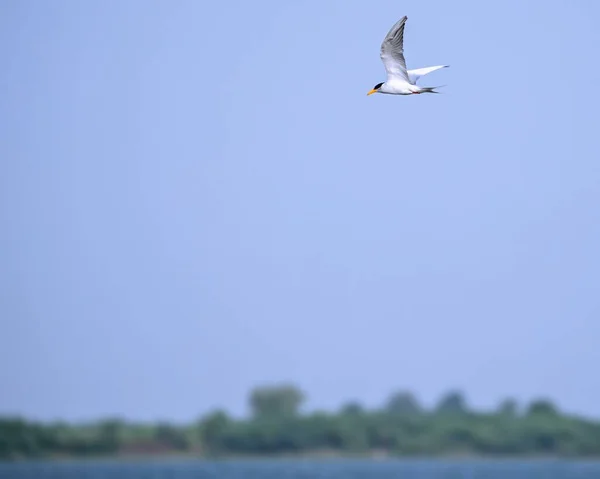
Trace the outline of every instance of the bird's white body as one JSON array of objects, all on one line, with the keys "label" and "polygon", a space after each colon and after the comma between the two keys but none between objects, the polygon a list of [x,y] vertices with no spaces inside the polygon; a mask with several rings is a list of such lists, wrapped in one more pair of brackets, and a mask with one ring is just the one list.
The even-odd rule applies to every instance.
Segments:
[{"label": "bird's white body", "polygon": [[404,28],[408,16],[403,16],[390,30],[382,42],[380,52],[380,57],[387,73],[387,80],[375,86],[368,94],[379,93],[397,95],[408,95],[424,93],[437,93],[434,87],[422,87],[417,85],[417,80],[421,77],[436,70],[448,67],[448,65],[442,65],[420,68],[419,69],[407,70],[404,56],[403,45]]},{"label": "bird's white body", "polygon": [[407,70],[409,81],[394,76],[390,78],[378,89],[377,93],[401,95],[410,95],[421,92],[421,88],[416,83],[419,78],[429,73],[442,68],[447,68],[449,65],[441,65],[422,68],[419,69]]}]

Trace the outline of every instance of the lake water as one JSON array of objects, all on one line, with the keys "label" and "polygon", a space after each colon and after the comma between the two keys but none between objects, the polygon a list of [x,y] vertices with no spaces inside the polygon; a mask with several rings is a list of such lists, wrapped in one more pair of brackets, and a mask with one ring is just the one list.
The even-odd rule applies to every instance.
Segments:
[{"label": "lake water", "polygon": [[490,479],[600,479],[600,462],[554,461],[412,461],[361,461],[357,460],[321,461],[280,460],[268,461],[230,461],[216,462],[194,461],[134,462],[88,462],[0,464],[0,479],[282,479]]}]

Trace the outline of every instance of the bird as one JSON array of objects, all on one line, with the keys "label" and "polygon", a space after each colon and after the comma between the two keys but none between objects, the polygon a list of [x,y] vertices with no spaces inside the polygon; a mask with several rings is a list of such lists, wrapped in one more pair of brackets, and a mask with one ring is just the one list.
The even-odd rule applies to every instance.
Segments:
[{"label": "bird", "polygon": [[398,21],[391,28],[381,44],[380,53],[380,57],[387,73],[387,81],[376,84],[367,94],[368,95],[375,93],[398,95],[409,95],[425,93],[440,93],[434,90],[441,87],[421,87],[416,84],[418,79],[427,74],[440,69],[449,67],[449,65],[440,65],[421,68],[417,69],[407,70],[403,47],[405,25],[408,17],[405,15]]}]

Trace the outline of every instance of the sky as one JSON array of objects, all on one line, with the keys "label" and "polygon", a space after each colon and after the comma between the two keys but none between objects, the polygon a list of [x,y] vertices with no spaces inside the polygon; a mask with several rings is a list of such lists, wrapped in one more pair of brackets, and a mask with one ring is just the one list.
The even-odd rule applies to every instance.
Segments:
[{"label": "sky", "polygon": [[[0,330],[0,414],[18,414],[37,419],[89,420],[110,415],[136,420],[191,421],[216,408],[245,415],[248,392],[253,386],[292,382],[307,392],[306,409],[334,409],[351,399],[376,408],[395,390],[410,389],[428,407],[449,389],[462,389],[472,407],[491,408],[506,396],[524,402],[548,396],[564,411],[600,417],[600,383],[595,379],[600,358],[600,182],[598,116],[600,106],[599,3],[589,0],[374,2],[343,0],[228,2],[112,0],[102,2],[6,0],[0,3]],[[450,64],[419,81],[426,86],[444,85],[440,94],[403,97],[365,94],[386,77],[378,52],[387,30],[406,14],[405,51],[408,68]]]}]

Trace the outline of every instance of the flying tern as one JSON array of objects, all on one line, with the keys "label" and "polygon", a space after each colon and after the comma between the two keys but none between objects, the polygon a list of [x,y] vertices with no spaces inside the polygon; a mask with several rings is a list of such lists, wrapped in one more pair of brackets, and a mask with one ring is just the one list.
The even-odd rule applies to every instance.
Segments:
[{"label": "flying tern", "polygon": [[427,74],[439,69],[448,67],[450,65],[442,65],[420,68],[419,69],[407,70],[404,54],[404,49],[403,45],[405,24],[408,16],[404,16],[397,22],[392,27],[382,42],[380,50],[380,57],[387,73],[387,78],[385,82],[379,83],[372,88],[367,94],[380,93],[398,95],[408,95],[426,93],[438,93],[435,89],[440,87],[421,87],[416,84],[418,79]]}]

